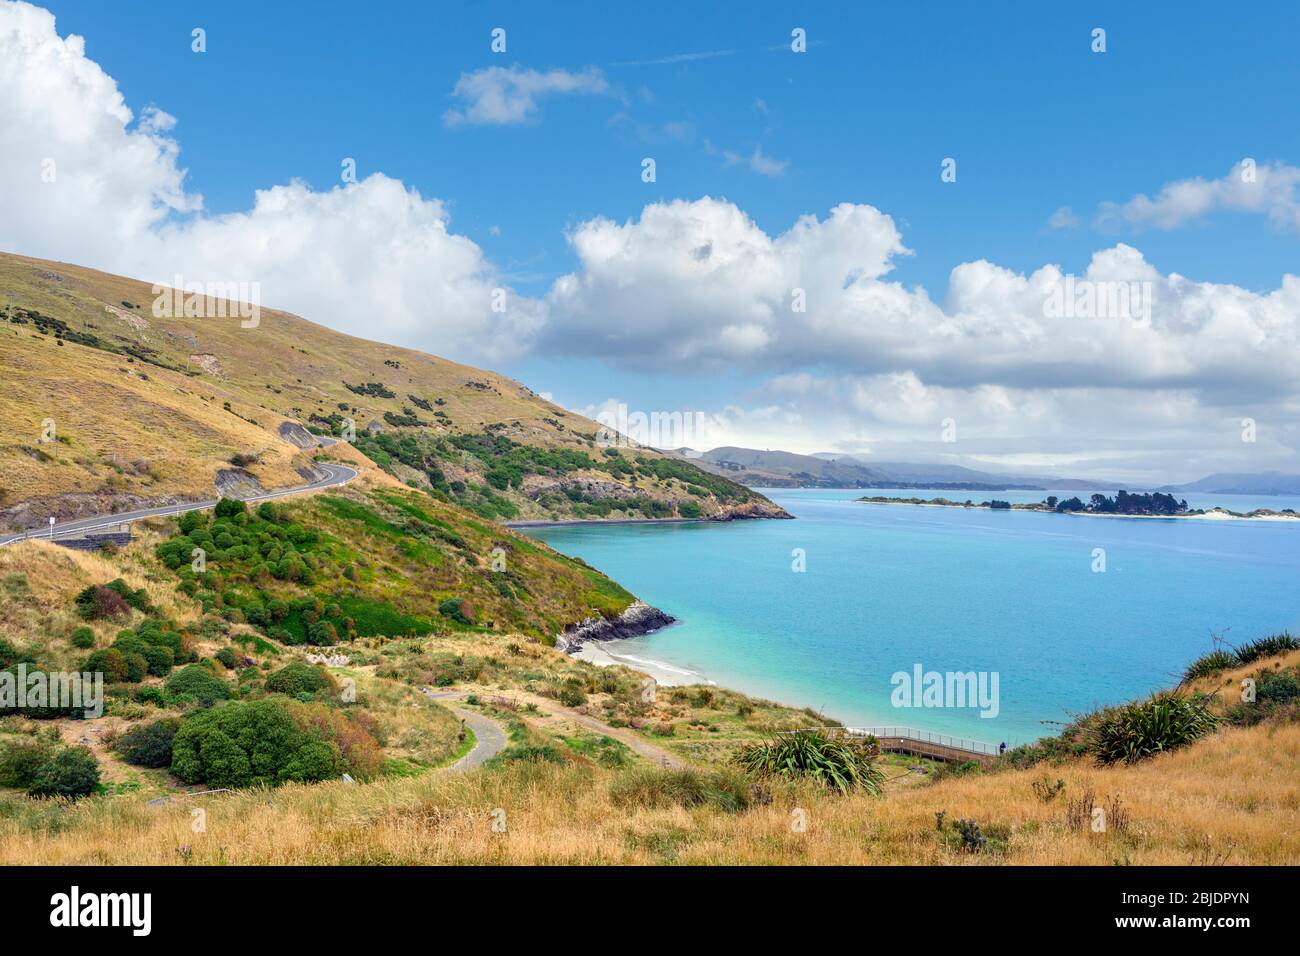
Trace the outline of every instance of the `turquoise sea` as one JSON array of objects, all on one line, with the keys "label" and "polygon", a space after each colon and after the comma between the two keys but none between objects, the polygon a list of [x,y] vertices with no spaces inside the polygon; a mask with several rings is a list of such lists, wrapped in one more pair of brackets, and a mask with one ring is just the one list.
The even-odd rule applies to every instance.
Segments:
[{"label": "turquoise sea", "polygon": [[[588,525],[529,529],[528,533],[603,570],[646,601],[681,619],[677,626],[610,648],[620,656],[665,664],[725,686],[799,706],[809,706],[854,726],[906,726],[1009,745],[1052,733],[1070,715],[1170,686],[1189,661],[1212,648],[1212,633],[1235,643],[1283,630],[1300,631],[1300,523],[1109,518],[856,503],[862,494],[932,497],[945,492],[820,490],[765,491],[798,520],[715,523]],[[997,673],[999,713],[989,719],[970,707],[895,707],[891,702],[893,674],[923,671]],[[1223,496],[1188,498],[1192,507],[1300,509],[1300,498]],[[1041,500],[1045,492],[994,495],[1009,500]],[[792,571],[793,549],[803,549],[807,571]],[[1105,572],[1093,572],[1097,548],[1105,550]]]}]

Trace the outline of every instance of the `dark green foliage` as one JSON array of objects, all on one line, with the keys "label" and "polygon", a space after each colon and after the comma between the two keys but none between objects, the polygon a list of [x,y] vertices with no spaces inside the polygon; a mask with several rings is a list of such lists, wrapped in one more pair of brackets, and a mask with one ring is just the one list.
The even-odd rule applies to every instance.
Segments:
[{"label": "dark green foliage", "polygon": [[236,665],[236,658],[233,650],[228,647],[223,647],[217,651],[213,657],[228,669],[234,669]]},{"label": "dark green foliage", "polygon": [[810,778],[830,789],[845,793],[858,789],[874,794],[879,792],[883,781],[883,775],[874,762],[879,750],[873,738],[861,738],[834,730],[814,728],[779,734],[764,742],[746,746],[737,756],[738,763],[748,771],[763,775]]},{"label": "dark green foliage", "polygon": [[175,662],[174,653],[169,647],[158,645],[146,645],[141,653],[147,664],[148,674],[154,676],[167,676],[171,671]]},{"label": "dark green foliage", "polygon": [[302,662],[293,662],[267,676],[265,684],[267,691],[296,696],[304,692],[311,694],[321,690],[332,690],[336,685],[332,677],[322,668]]},{"label": "dark green foliage", "polygon": [[98,766],[91,751],[84,747],[70,747],[61,749],[37,771],[28,791],[31,796],[76,799],[91,794],[99,783],[100,777]]},{"label": "dark green foliage", "polygon": [[38,772],[55,754],[56,746],[49,742],[36,739],[13,741],[0,749],[0,786],[26,790],[35,782]]},{"label": "dark green foliage", "polygon": [[560,689],[558,697],[559,702],[565,706],[572,707],[576,707],[584,705],[587,701],[587,697],[581,688],[567,685]]},{"label": "dark green foliage", "polygon": [[1205,701],[1173,693],[1159,693],[1148,699],[1104,712],[1097,721],[1091,733],[1091,747],[1099,763],[1108,764],[1119,762],[1132,763],[1188,744],[1214,729],[1218,721],[1208,710]]},{"label": "dark green foliage", "polygon": [[[105,683],[117,683],[127,681],[130,669],[127,663],[125,654],[118,648],[106,648],[95,651],[86,659],[81,668],[82,672],[97,673],[102,673]],[[143,668],[147,673],[147,662]]]},{"label": "dark green foliage", "polygon": [[383,416],[385,422],[393,427],[417,427],[429,424],[421,420],[408,408],[403,408],[402,414],[398,414],[386,411]]},{"label": "dark green foliage", "polygon": [[136,725],[126,732],[115,744],[115,751],[129,764],[152,768],[169,767],[172,761],[173,741],[181,722],[178,718],[166,718],[148,723]]},{"label": "dark green foliage", "polygon": [[476,621],[473,607],[465,598],[453,597],[442,601],[439,606],[439,614],[465,625],[473,625]]},{"label": "dark green foliage", "polygon": [[247,512],[247,503],[238,499],[223,498],[217,502],[214,511],[215,517],[218,519],[233,517]]},{"label": "dark green foliage", "polygon": [[364,383],[358,386],[354,386],[344,381],[344,385],[349,391],[359,395],[389,399],[395,398],[396,394],[381,383],[373,382]]},{"label": "dark green foliage", "polygon": [[91,585],[81,591],[74,601],[80,616],[86,620],[104,620],[124,618],[129,615],[130,605],[117,591],[101,586]]},{"label": "dark green foliage", "polygon": [[73,646],[79,649],[89,649],[93,647],[95,642],[95,636],[93,631],[88,627],[83,626],[76,629],[71,636],[71,642]]},{"label": "dark green foliage", "polygon": [[1300,649],[1300,640],[1288,633],[1284,632],[1278,634],[1255,640],[1242,645],[1235,649],[1235,657],[1238,664],[1249,664],[1259,659]]},{"label": "dark green foliage", "polygon": [[1087,504],[1075,497],[1048,506],[1059,512],[1085,512],[1105,514],[1146,515],[1169,516],[1184,514],[1189,510],[1186,501],[1179,501],[1170,495],[1157,492],[1133,494],[1121,489],[1113,499],[1103,494],[1093,494]]},{"label": "dark green foliage", "polygon": [[166,682],[167,691],[177,699],[194,701],[205,707],[210,707],[218,701],[229,698],[229,685],[199,664],[191,664],[173,673]]},{"label": "dark green foliage", "polygon": [[678,503],[677,508],[679,515],[684,518],[694,519],[700,517],[702,513],[702,508],[697,502],[685,500]]},{"label": "dark green foliage", "polygon": [[338,745],[300,728],[285,709],[273,699],[237,702],[216,709],[197,712],[186,718],[177,732],[173,744],[172,772],[186,783],[202,783],[214,788],[227,787],[274,786],[288,781],[315,782],[340,775],[345,765]]},{"label": "dark green foliage", "polygon": [[1256,684],[1256,700],[1260,702],[1279,704],[1285,704],[1300,698],[1300,679],[1296,673],[1288,671],[1266,671],[1258,677]]},{"label": "dark green foliage", "polygon": [[1221,649],[1216,649],[1193,662],[1184,673],[1184,680],[1190,681],[1213,674],[1238,665],[1235,655]]}]

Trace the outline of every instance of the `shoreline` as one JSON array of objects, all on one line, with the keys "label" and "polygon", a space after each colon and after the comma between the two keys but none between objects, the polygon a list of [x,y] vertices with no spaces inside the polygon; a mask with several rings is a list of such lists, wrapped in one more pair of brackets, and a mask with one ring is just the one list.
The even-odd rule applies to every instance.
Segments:
[{"label": "shoreline", "polygon": [[1279,523],[1300,522],[1300,514],[1290,515],[1278,512],[1256,513],[1235,513],[1219,507],[1194,513],[1170,515],[1109,513],[1105,512],[1073,511],[1060,512],[1044,508],[1013,504],[1009,509],[995,509],[986,503],[968,504],[960,502],[943,503],[934,501],[919,501],[863,497],[854,499],[854,503],[874,505],[894,505],[971,510],[1002,511],[1015,511],[1042,514],[1057,514],[1080,517],[1101,518],[1172,520],[1245,521],[1263,521]]},{"label": "shoreline", "polygon": [[535,520],[504,522],[502,526],[513,529],[544,528],[595,525],[631,525],[709,523],[725,523],[730,520],[739,519],[714,519],[702,518],[604,519],[581,519]]}]

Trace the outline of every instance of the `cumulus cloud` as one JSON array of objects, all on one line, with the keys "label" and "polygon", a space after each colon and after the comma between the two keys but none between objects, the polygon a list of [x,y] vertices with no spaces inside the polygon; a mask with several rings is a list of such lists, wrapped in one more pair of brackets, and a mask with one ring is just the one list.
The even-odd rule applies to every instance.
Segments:
[{"label": "cumulus cloud", "polygon": [[1103,202],[1097,217],[1098,224],[1104,226],[1120,224],[1170,230],[1220,210],[1265,215],[1279,229],[1300,230],[1300,168],[1281,163],[1257,164],[1250,158],[1235,165],[1221,179],[1209,180],[1197,177],[1167,183],[1153,199],[1142,193],[1123,203]]},{"label": "cumulus cloud", "polygon": [[[553,284],[546,346],[564,352],[601,356],[633,368],[740,366],[756,370],[823,365],[860,374],[909,370],[936,384],[964,387],[980,384],[1028,387],[1200,387],[1263,395],[1291,389],[1300,348],[1300,277],[1285,275],[1279,288],[1267,293],[1158,273],[1135,248],[1122,244],[1097,252],[1083,274],[1070,278],[1055,264],[1025,274],[982,260],[958,265],[951,274],[945,302],[935,303],[923,288],[907,288],[888,277],[897,256],[909,254],[891,217],[868,205],[840,204],[823,219],[805,215],[781,235],[769,235],[731,202],[708,198],[653,204],[622,225],[600,217],[579,225],[569,236],[580,267]],[[1140,308],[1122,305],[1130,295]]]},{"label": "cumulus cloud", "polygon": [[461,107],[447,110],[443,118],[446,126],[473,125],[513,125],[522,123],[533,117],[538,110],[537,99],[546,96],[572,94],[609,95],[613,92],[602,72],[594,66],[575,73],[561,68],[544,71],[523,68],[516,64],[509,67],[490,67],[461,74],[450,95],[461,101]]},{"label": "cumulus cloud", "polygon": [[202,197],[186,188],[178,143],[170,136],[178,121],[154,106],[134,116],[111,77],[86,56],[81,37],[59,37],[53,15],[42,9],[6,0],[0,3],[0,164],[0,175],[11,187],[0,192],[0,248],[83,264],[154,281],[171,282],[178,273],[188,281],[259,282],[263,305],[295,311],[338,329],[463,358],[499,361],[521,353],[541,320],[539,304],[508,293],[506,313],[492,312],[492,291],[505,283],[473,242],[452,232],[445,205],[380,174],[321,193],[297,181],[258,191],[250,211],[224,216],[204,215]]}]

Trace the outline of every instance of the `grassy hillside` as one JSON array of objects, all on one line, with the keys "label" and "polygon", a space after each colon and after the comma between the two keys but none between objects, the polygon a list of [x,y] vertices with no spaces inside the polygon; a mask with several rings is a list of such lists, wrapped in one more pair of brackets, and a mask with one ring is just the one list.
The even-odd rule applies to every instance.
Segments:
[{"label": "grassy hillside", "polygon": [[[137,668],[111,683],[106,715],[93,721],[32,714],[0,715],[0,863],[549,863],[1294,864],[1300,861],[1300,652],[1289,639],[1215,654],[1194,663],[1179,690],[1083,717],[1058,737],[1010,753],[990,767],[953,766],[867,753],[884,780],[882,792],[831,790],[808,777],[743,772],[736,758],[779,733],[828,723],[821,716],[710,686],[664,689],[647,698],[642,676],[623,667],[597,669],[529,638],[585,610],[617,606],[631,597],[592,570],[409,489],[374,487],[315,497],[266,509],[152,522],[128,549],[83,555],[36,540],[0,550],[0,667],[69,668],[95,655],[107,667]],[[98,772],[94,794],[71,803],[28,796],[33,763],[88,752]],[[508,748],[480,770],[452,774],[443,769],[476,744],[448,706],[458,706],[504,727]],[[323,638],[339,639],[328,668],[305,664]],[[194,546],[207,548],[208,569],[196,574],[188,560]],[[507,557],[504,571],[481,559],[499,547]],[[430,700],[423,687],[459,696],[455,703]],[[194,808],[206,810],[206,831],[191,829]],[[228,783],[236,792],[185,796]],[[1241,698],[1245,680],[1254,680],[1255,700]]]},{"label": "grassy hillside", "polygon": [[238,318],[156,318],[149,284],[63,264],[0,254],[0,286],[9,296],[0,320],[0,362],[8,371],[0,408],[10,426],[0,442],[0,527],[37,527],[50,513],[66,518],[149,501],[210,497],[217,474],[239,465],[265,487],[295,484],[303,452],[280,432],[285,422],[300,422],[319,434],[343,434],[352,421],[355,446],[401,482],[495,519],[729,517],[784,514],[761,495],[674,457],[646,449],[600,447],[597,424],[546,401],[517,381],[430,355],[342,335],[287,313],[263,308],[256,328],[243,328]]}]

